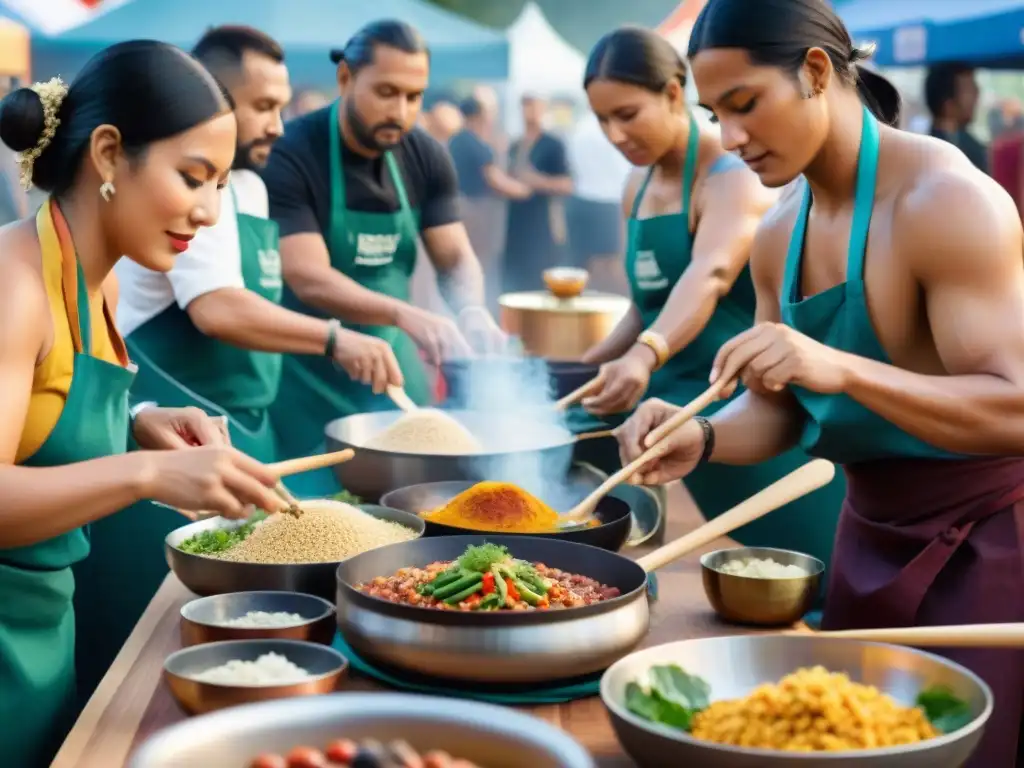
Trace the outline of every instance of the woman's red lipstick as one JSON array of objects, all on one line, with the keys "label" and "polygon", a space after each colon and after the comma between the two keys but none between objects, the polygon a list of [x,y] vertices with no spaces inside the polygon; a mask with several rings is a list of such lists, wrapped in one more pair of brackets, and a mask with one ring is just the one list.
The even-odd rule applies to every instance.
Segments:
[{"label": "woman's red lipstick", "polygon": [[194,235],[186,235],[170,232],[166,232],[169,238],[171,247],[179,252],[183,252],[187,250]]}]

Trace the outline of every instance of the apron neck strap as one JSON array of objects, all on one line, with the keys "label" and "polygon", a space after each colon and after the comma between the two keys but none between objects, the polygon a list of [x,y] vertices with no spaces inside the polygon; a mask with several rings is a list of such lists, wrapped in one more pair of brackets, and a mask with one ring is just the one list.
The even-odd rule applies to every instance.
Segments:
[{"label": "apron neck strap", "polygon": [[[347,203],[344,170],[341,158],[341,147],[344,140],[340,123],[340,112],[341,100],[337,99],[331,106],[329,113],[330,124],[329,161],[331,192],[331,217],[340,221],[344,220]],[[414,239],[418,230],[412,211],[398,165],[391,151],[385,151],[382,155],[399,200],[401,219]]]},{"label": "apron neck strap", "polygon": [[855,190],[854,210],[852,220],[847,263],[847,280],[862,280],[865,255],[875,195],[879,149],[879,132],[877,122],[866,106],[863,106],[862,134],[859,152]]},{"label": "apron neck strap", "polygon": [[90,308],[84,275],[75,253],[66,222],[55,200],[50,197],[39,209],[36,216],[36,225],[44,266],[56,262],[61,264],[63,298],[75,352],[81,354],[91,354],[92,349]]},{"label": "apron neck strap", "polygon": [[[57,262],[61,264],[62,291],[75,353],[93,355],[91,309],[84,272],[78,259],[68,224],[55,200],[50,197],[39,209],[36,218],[36,225],[44,266]],[[127,350],[110,313],[105,292],[103,298],[103,311],[113,348],[122,365],[128,365]]]},{"label": "apron neck strap", "polygon": [[[863,107],[861,144],[859,149],[854,198],[854,208],[848,245],[846,283],[858,283],[862,281],[865,254],[873,209],[877,174],[879,146],[879,132],[877,122],[867,107]],[[808,220],[812,201],[812,195],[809,183],[803,178],[804,189],[801,203],[788,246],[784,274],[782,296],[790,303],[800,301],[799,280]]]},{"label": "apron neck strap", "polygon": [[[692,112],[689,116],[689,127],[687,143],[687,147],[681,181],[681,213],[689,221],[689,213],[693,184],[697,171],[699,148],[699,126]],[[640,205],[656,167],[652,165],[641,184],[634,199],[631,212],[631,218],[637,218]]]}]

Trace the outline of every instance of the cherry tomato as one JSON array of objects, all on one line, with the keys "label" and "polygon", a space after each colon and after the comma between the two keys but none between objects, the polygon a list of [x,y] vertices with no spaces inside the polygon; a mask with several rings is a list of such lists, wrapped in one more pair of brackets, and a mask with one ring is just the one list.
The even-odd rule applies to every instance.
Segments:
[{"label": "cherry tomato", "polygon": [[327,758],[332,762],[340,763],[347,766],[354,759],[358,752],[358,746],[355,742],[345,739],[339,739],[330,743],[327,748],[326,753]]},{"label": "cherry tomato", "polygon": [[287,768],[327,768],[327,763],[325,755],[319,750],[309,747],[296,747],[287,755]]},{"label": "cherry tomato", "polygon": [[268,753],[259,756],[250,763],[250,768],[288,768],[287,762],[284,757],[276,754]]}]

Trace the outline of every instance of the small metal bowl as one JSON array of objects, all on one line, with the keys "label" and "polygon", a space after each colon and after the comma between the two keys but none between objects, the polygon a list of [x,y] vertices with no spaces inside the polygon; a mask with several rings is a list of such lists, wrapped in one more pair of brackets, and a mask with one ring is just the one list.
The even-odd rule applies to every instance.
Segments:
[{"label": "small metal bowl", "polygon": [[[185,604],[181,609],[180,633],[183,647],[218,641],[256,639],[284,639],[314,642],[328,645],[332,643],[336,629],[335,606],[331,602],[315,596],[296,592],[268,591],[251,591],[230,593],[196,599]],[[243,617],[251,611],[297,614],[303,618],[303,622],[290,626],[253,628],[226,626],[224,622]]]},{"label": "small metal bowl", "polygon": [[[800,620],[812,607],[820,593],[822,577],[825,567],[823,562],[806,554],[788,550],[763,547],[736,547],[707,553],[700,559],[704,589],[713,610],[725,620],[736,623],[763,626],[777,626],[790,625]],[[807,576],[777,579],[747,577],[723,573],[718,569],[727,562],[752,558],[773,560],[784,565],[795,565],[807,571]]]},{"label": "small metal bowl", "polygon": [[[216,642],[197,645],[172,653],[164,663],[164,675],[171,693],[182,708],[190,714],[202,714],[238,705],[269,700],[330,693],[334,691],[348,668],[348,661],[342,654],[330,647],[315,643],[292,640],[258,639]],[[278,653],[309,673],[309,677],[301,682],[284,685],[254,686],[236,686],[199,682],[194,676],[233,660],[252,661],[269,652]]]},{"label": "small metal bowl", "polygon": [[589,273],[586,269],[570,267],[554,267],[543,270],[542,277],[549,291],[558,298],[565,299],[574,298],[582,294],[589,280]]}]

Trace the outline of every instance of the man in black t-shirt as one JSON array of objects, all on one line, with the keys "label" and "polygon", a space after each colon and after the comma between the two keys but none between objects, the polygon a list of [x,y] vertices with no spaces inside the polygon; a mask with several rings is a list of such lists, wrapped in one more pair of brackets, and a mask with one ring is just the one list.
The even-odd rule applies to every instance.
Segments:
[{"label": "man in black t-shirt", "polygon": [[[432,364],[494,348],[505,339],[485,307],[482,273],[458,213],[456,172],[445,149],[422,129],[414,128],[428,79],[429,57],[424,41],[412,27],[401,21],[377,21],[365,27],[331,57],[337,63],[341,100],[289,123],[263,174],[269,194],[270,214],[280,227],[285,306],[338,319],[387,340],[398,357],[407,393],[420,405],[431,401],[432,393],[420,353]],[[394,407],[383,397],[338,375],[328,359],[287,357],[280,392],[274,411],[276,425],[294,450],[316,450],[328,421],[349,414]],[[416,261],[418,237],[437,271],[439,289],[458,317],[457,322],[410,305],[410,280]]]}]

